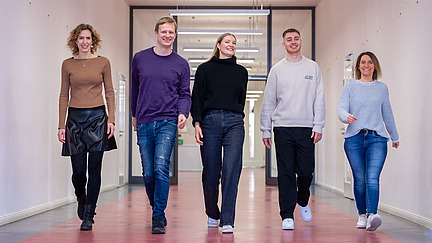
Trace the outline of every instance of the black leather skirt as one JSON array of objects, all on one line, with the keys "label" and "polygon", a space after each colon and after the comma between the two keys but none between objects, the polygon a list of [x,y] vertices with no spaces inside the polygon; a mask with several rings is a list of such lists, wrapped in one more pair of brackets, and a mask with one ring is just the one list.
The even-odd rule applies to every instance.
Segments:
[{"label": "black leather skirt", "polygon": [[108,139],[107,128],[107,117],[104,105],[99,107],[89,108],[75,108],[69,107],[65,130],[65,139],[66,143],[63,143],[62,156],[68,156],[80,153],[103,151],[108,151],[117,148],[116,142],[113,135],[110,139]]}]

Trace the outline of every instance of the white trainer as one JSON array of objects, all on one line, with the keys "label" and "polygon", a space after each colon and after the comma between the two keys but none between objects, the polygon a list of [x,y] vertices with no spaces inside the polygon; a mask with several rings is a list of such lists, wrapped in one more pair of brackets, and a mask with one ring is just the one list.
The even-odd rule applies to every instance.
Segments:
[{"label": "white trainer", "polygon": [[367,218],[366,214],[363,214],[359,215],[358,221],[356,227],[360,229],[362,229],[366,228],[367,220]]},{"label": "white trainer", "polygon": [[309,206],[307,205],[304,207],[303,207],[299,205],[300,211],[301,216],[304,221],[306,222],[310,222],[312,218],[311,212]]},{"label": "white trainer", "polygon": [[208,217],[208,227],[213,227],[211,228],[216,227],[218,227],[218,220],[216,219],[214,219],[210,217]]},{"label": "white trainer", "polygon": [[282,223],[282,229],[285,230],[294,230],[294,222],[292,218],[285,218]]},{"label": "white trainer", "polygon": [[379,214],[370,214],[368,218],[367,219],[367,225],[366,227],[367,231],[374,231],[380,226],[382,222],[381,218]]},{"label": "white trainer", "polygon": [[222,233],[233,233],[233,227],[230,225],[223,225],[222,229]]}]

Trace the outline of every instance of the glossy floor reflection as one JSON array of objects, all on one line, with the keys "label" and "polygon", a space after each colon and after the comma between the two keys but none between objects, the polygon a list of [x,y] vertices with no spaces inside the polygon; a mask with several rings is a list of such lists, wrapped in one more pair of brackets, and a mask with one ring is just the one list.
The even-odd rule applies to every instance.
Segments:
[{"label": "glossy floor reflection", "polygon": [[93,231],[85,232],[79,230],[80,221],[75,214],[76,207],[75,203],[10,224],[0,227],[0,242],[157,242],[315,242],[431,242],[431,230],[397,217],[381,212],[383,219],[383,224],[376,233],[360,230],[355,227],[357,219],[354,202],[339,195],[316,186],[312,188],[312,195],[310,205],[313,216],[311,223],[304,223],[296,209],[295,231],[282,231],[277,198],[277,187],[264,185],[264,169],[243,169],[238,196],[235,226],[233,234],[222,234],[219,228],[207,228],[207,218],[204,212],[203,199],[201,185],[201,174],[197,172],[179,172],[179,184],[171,187],[168,207],[166,211],[168,222],[165,235],[151,235],[151,208],[146,197],[144,188],[140,185],[131,185],[102,193],[97,210]]}]

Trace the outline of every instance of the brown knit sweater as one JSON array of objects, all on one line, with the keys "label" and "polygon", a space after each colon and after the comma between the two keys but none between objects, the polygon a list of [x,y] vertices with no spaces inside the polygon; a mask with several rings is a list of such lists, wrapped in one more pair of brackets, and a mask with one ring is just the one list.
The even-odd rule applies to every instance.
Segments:
[{"label": "brown knit sweater", "polygon": [[108,123],[115,123],[115,97],[111,74],[111,68],[109,60],[105,57],[98,56],[97,58],[85,59],[78,59],[70,58],[63,61],[62,68],[62,74],[61,87],[59,99],[59,123],[58,128],[65,128],[66,115],[68,106],[76,108],[90,108],[104,105],[104,101],[102,93],[102,85],[104,86],[106,102],[108,109]]}]

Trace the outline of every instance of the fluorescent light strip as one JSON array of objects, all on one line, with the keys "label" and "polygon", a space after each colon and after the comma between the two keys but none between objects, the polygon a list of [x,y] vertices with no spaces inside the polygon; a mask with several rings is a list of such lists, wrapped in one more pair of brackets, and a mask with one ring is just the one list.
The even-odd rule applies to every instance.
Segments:
[{"label": "fluorescent light strip", "polygon": [[[197,67],[191,67],[192,72],[193,71],[196,71],[197,69]],[[245,66],[246,70],[251,71],[252,69],[252,67],[246,67]]]},{"label": "fluorescent light strip", "polygon": [[177,9],[175,10],[169,10],[169,14],[172,16],[219,16],[223,15],[228,16],[226,15],[236,16],[240,15],[245,16],[265,16],[270,14],[270,10],[266,9],[261,10],[239,9],[238,10],[234,9]]},{"label": "fluorescent light strip", "polygon": [[247,94],[261,94],[265,92],[263,91],[249,91],[248,89]]},{"label": "fluorescent light strip", "polygon": [[265,31],[261,30],[235,30],[217,29],[178,29],[178,34],[189,34],[189,35],[193,34],[198,35],[200,34],[205,35],[219,35],[225,33],[230,33],[236,35],[263,35]]},{"label": "fluorescent light strip", "polygon": [[[188,61],[190,63],[201,63],[209,59],[205,58],[189,58]],[[237,63],[251,63],[255,62],[255,59],[253,58],[244,58],[242,59],[237,59]]]},{"label": "fluorescent light strip", "polygon": [[[185,47],[184,46],[183,51],[188,52],[212,52],[213,50],[213,48],[209,47]],[[236,48],[236,53],[257,53],[259,52],[259,48],[242,48],[238,47],[240,48]]]},{"label": "fluorescent light strip", "polygon": [[259,95],[248,95],[247,93],[246,98],[258,98],[261,96]]}]

